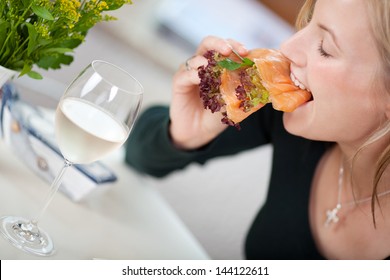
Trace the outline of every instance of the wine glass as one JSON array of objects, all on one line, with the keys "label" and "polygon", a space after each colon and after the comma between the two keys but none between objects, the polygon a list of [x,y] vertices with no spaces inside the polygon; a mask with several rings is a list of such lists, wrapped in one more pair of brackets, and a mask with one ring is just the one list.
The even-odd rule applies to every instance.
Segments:
[{"label": "wine glass", "polygon": [[51,186],[43,206],[38,215],[31,219],[9,216],[0,218],[0,231],[4,237],[21,250],[40,256],[49,256],[55,252],[52,240],[48,234],[38,226],[38,222],[48,207],[59,187],[66,169],[74,164],[87,164],[98,160],[119,147],[126,141],[140,109],[143,95],[143,87],[133,76],[113,64],[99,60],[95,60],[80,73],[69,86],[60,100],[56,110],[55,121],[55,131],[57,143],[64,158],[64,165],[54,180]]}]

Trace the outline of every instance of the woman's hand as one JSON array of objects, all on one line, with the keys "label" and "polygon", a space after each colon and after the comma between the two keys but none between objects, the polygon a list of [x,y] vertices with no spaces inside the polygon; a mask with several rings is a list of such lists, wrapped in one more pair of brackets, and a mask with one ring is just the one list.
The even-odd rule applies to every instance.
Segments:
[{"label": "woman's hand", "polygon": [[207,61],[202,55],[209,50],[214,50],[225,56],[229,56],[232,52],[232,48],[243,56],[248,55],[248,50],[241,44],[233,40],[226,40],[221,38],[209,36],[202,41],[194,56],[188,60],[186,64],[181,65],[179,69],[175,74],[173,80],[173,95],[170,110],[171,125],[170,126],[170,134],[175,145],[180,148],[185,149],[193,149],[198,148],[208,143],[222,132],[227,126],[221,123],[222,116],[220,112],[212,113],[208,110],[205,110],[199,95],[199,87],[198,66],[207,65]]}]

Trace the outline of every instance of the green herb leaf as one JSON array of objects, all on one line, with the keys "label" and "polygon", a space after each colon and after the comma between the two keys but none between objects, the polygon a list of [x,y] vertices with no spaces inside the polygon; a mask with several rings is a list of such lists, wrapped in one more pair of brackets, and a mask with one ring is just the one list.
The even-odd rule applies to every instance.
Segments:
[{"label": "green herb leaf", "polygon": [[21,1],[22,3],[24,8],[30,7],[28,6],[32,3],[31,2],[30,0],[23,0]]},{"label": "green herb leaf", "polygon": [[25,63],[22,70],[19,75],[19,77],[20,77],[26,74],[30,77],[38,80],[43,79],[42,75],[40,73],[33,71],[32,70],[33,65],[29,63]]},{"label": "green herb leaf", "polygon": [[38,16],[44,19],[52,21],[54,18],[50,12],[44,7],[33,5],[31,7],[34,13]]},{"label": "green herb leaf", "polygon": [[132,4],[132,1],[127,0],[123,1],[108,0],[104,1],[107,3],[108,7],[107,11],[108,10],[116,10],[120,8],[125,4]]},{"label": "green herb leaf", "polygon": [[26,74],[31,71],[32,67],[33,66],[27,63],[25,63],[22,70],[19,75],[19,77],[20,77]]},{"label": "green herb leaf", "polygon": [[28,76],[34,79],[40,80],[43,79],[42,75],[40,73],[33,71],[31,71],[27,73]]},{"label": "green herb leaf", "polygon": [[240,63],[238,63],[228,58],[225,59],[218,62],[218,65],[228,70],[233,71],[238,69],[242,67],[242,64]]},{"label": "green herb leaf", "polygon": [[73,52],[73,49],[69,48],[47,48],[49,49],[45,49],[40,52],[43,53],[59,53],[61,54],[69,52]]},{"label": "green herb leaf", "polygon": [[26,24],[28,31],[29,40],[28,43],[27,54],[30,55],[36,48],[37,44],[37,40],[38,34],[35,28],[32,24],[28,23],[26,23]]},{"label": "green herb leaf", "polygon": [[65,39],[61,42],[57,43],[53,45],[52,46],[52,47],[59,48],[68,48],[73,49],[80,45],[82,42],[82,40],[78,39]]},{"label": "green herb leaf", "polygon": [[10,23],[2,19],[0,19],[0,47],[2,47],[6,39],[8,34],[8,30],[10,26]]},{"label": "green herb leaf", "polygon": [[251,60],[247,58],[243,58],[241,63],[236,62],[228,58],[225,59],[218,62],[218,64],[219,66],[228,70],[233,71],[238,69],[242,67],[250,67],[254,65],[254,62]]},{"label": "green herb leaf", "polygon": [[37,65],[41,68],[46,69],[46,70],[50,68],[53,69],[59,69],[61,68],[61,64],[68,65],[73,61],[73,57],[68,55],[62,54],[55,54],[51,55],[49,54],[47,55],[42,57],[37,63]]},{"label": "green herb leaf", "polygon": [[243,58],[242,63],[243,66],[248,66],[250,67],[254,65],[255,63],[251,60],[248,58]]}]

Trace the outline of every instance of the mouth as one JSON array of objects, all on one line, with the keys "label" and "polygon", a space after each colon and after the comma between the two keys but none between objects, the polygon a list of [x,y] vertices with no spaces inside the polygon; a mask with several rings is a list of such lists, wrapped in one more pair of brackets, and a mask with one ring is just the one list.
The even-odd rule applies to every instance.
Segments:
[{"label": "mouth", "polygon": [[[311,93],[311,91],[307,86],[305,86],[291,71],[290,76],[290,77],[295,86],[299,87],[300,89],[305,90],[310,93]],[[311,99],[308,101],[312,101],[313,99],[313,95],[311,94]]]},{"label": "mouth", "polygon": [[302,82],[297,79],[295,75],[291,72],[290,75],[290,77],[295,86],[296,86],[303,90],[308,90],[306,91],[311,92],[310,89],[305,86]]}]

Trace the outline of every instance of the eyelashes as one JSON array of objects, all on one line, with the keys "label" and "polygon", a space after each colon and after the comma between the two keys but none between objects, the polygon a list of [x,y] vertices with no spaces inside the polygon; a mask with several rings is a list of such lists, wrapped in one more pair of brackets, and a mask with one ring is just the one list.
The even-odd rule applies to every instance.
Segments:
[{"label": "eyelashes", "polygon": [[328,58],[332,56],[324,50],[323,47],[323,40],[321,40],[318,47],[318,52],[319,50],[320,55],[326,58]]}]

